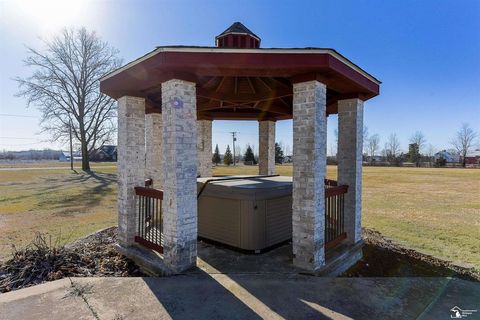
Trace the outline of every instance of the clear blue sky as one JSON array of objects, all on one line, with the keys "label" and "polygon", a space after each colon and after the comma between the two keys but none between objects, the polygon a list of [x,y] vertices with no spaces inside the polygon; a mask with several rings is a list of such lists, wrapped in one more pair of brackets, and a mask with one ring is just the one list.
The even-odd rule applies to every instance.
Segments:
[{"label": "clear blue sky", "polygon": [[[407,149],[409,137],[417,130],[421,130],[436,149],[450,148],[449,142],[463,121],[468,122],[476,131],[480,131],[480,1],[404,1],[189,1],[37,1],[0,1],[0,149],[59,148],[63,146],[44,141],[48,136],[39,133],[39,112],[32,108],[27,109],[24,99],[13,97],[18,88],[11,78],[28,74],[22,63],[26,46],[41,47],[39,37],[48,38],[62,27],[81,26],[96,30],[100,36],[118,49],[126,63],[150,51],[157,45],[181,44],[188,45],[214,45],[214,37],[235,21],[240,21],[262,38],[262,47],[305,47],[309,46],[334,48],[383,82],[380,95],[365,103],[365,121],[370,134],[377,133],[382,137],[382,145],[390,133],[395,132],[399,136],[403,151]],[[239,131],[238,142],[242,148],[248,143],[258,146],[257,122],[234,122],[214,121],[214,144],[218,143],[222,151],[231,140],[228,131]],[[291,146],[292,134],[291,121],[282,121],[277,123],[277,140]],[[329,117],[329,135],[331,141],[337,117]],[[12,117],[5,114],[30,116],[26,117]]]}]

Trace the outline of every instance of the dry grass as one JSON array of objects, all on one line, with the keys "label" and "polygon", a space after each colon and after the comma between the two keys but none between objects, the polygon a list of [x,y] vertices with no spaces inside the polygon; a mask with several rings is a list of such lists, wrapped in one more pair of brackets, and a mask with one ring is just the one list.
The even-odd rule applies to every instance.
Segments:
[{"label": "dry grass", "polygon": [[0,257],[6,257],[11,251],[11,244],[20,247],[24,246],[33,238],[36,231],[48,234],[59,240],[60,245],[71,241],[102,228],[116,224],[116,168],[104,168],[89,174],[81,172],[77,173],[62,169],[50,170],[24,170],[0,171],[0,224],[1,228],[0,239]]},{"label": "dry grass", "polygon": [[[30,161],[12,161],[0,160],[0,168],[60,168],[70,168],[70,162],[61,162],[54,160]],[[90,165],[92,168],[105,167],[111,167],[116,165],[116,163],[110,162],[91,162]],[[81,169],[81,161],[74,161],[74,169]]]},{"label": "dry grass", "polygon": [[[480,271],[480,170],[470,169],[441,169],[364,167],[363,204],[363,225],[379,231],[385,235],[419,251],[462,264],[472,265]],[[115,168],[106,167],[97,169],[94,174],[74,173],[64,169],[0,171],[0,257],[10,252],[10,244],[21,246],[29,242],[37,231],[45,232],[61,238],[61,242],[65,243],[104,227],[116,225],[116,197]],[[249,166],[227,167],[220,166],[214,169],[214,174],[221,175],[243,174],[252,175],[257,174],[258,167]],[[292,166],[277,166],[277,173],[284,175],[292,175]],[[336,178],[336,167],[328,166],[328,178]]]},{"label": "dry grass", "polygon": [[416,168],[386,168],[366,167],[364,171],[363,203],[364,209],[363,222],[364,226],[378,230],[386,236],[402,242],[406,245],[419,251],[452,261],[458,264],[472,265],[480,271],[480,170],[474,169],[438,169]]},{"label": "dry grass", "polygon": [[[401,168],[391,167],[363,167],[363,226],[379,231],[386,236],[394,239],[406,246],[434,256],[452,261],[457,264],[469,266],[473,266],[480,271],[480,170],[476,169]],[[259,171],[257,167],[240,166],[235,168],[221,166],[214,169],[214,174],[222,175],[227,174],[255,174]],[[277,173],[283,175],[292,175],[292,166],[277,166]],[[329,166],[327,172],[328,178],[336,179],[336,167]]]}]

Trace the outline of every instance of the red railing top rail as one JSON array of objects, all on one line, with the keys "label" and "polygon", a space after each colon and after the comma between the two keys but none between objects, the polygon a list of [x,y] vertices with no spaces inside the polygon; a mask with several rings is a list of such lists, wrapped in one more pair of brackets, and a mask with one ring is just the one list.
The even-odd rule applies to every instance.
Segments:
[{"label": "red railing top rail", "polygon": [[134,187],[136,195],[140,196],[144,196],[158,199],[163,200],[163,190],[159,190],[151,188],[136,186],[138,187]]},{"label": "red railing top rail", "polygon": [[347,193],[348,189],[348,186],[346,185],[341,185],[337,186],[334,186],[325,188],[325,197],[332,197],[338,195]]},{"label": "red railing top rail", "polygon": [[326,186],[338,186],[338,182],[334,180],[328,179],[324,179],[324,182]]}]

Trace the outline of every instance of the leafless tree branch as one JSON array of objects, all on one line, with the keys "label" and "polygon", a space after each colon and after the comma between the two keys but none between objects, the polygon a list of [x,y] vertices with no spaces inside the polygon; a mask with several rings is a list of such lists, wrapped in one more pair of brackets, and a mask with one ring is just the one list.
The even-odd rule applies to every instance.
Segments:
[{"label": "leafless tree branch", "polygon": [[28,105],[38,107],[42,114],[41,122],[42,131],[50,133],[51,140],[65,142],[69,134],[69,122],[73,123],[72,129],[73,135],[80,145],[82,153],[82,170],[90,170],[88,158],[89,152],[111,140],[116,130],[116,126],[112,120],[115,116],[116,104],[114,100],[99,92],[99,80],[103,75],[116,69],[121,65],[121,60],[117,58],[118,51],[102,40],[94,32],[90,32],[83,28],[78,29],[64,29],[60,34],[49,41],[44,41],[45,50],[41,51],[27,47],[27,56],[24,61],[25,65],[34,69],[33,74],[25,78],[15,78],[19,86],[18,96],[26,98]]}]

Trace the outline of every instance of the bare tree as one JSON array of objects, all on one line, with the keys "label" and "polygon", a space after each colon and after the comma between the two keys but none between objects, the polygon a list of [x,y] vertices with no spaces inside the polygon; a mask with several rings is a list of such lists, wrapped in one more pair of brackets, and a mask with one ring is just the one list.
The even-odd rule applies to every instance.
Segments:
[{"label": "bare tree", "polygon": [[240,146],[236,145],[235,148],[235,155],[238,160],[237,162],[239,162],[242,158],[242,148]]},{"label": "bare tree", "polygon": [[329,153],[331,157],[336,157],[336,149],[337,149],[335,145],[332,143],[330,143],[329,148]]},{"label": "bare tree", "polygon": [[431,165],[434,158],[435,152],[435,148],[432,144],[428,144],[426,151],[426,154],[428,158],[428,160],[430,164]]},{"label": "bare tree", "polygon": [[286,144],[285,147],[285,155],[289,156],[293,154],[292,153],[291,148],[289,144]]},{"label": "bare tree", "polygon": [[50,41],[44,41],[45,48],[42,52],[27,46],[28,56],[24,61],[25,65],[34,69],[33,74],[25,78],[16,78],[20,88],[18,95],[27,98],[28,105],[37,106],[42,113],[41,123],[43,131],[51,134],[52,141],[61,141],[65,142],[69,134],[69,122],[72,121],[72,131],[75,139],[80,143],[82,154],[82,170],[90,171],[89,158],[89,153],[95,148],[110,140],[116,129],[114,121],[116,106],[115,101],[99,92],[99,79],[107,73],[119,67],[121,62],[117,57],[118,51],[102,40],[93,32],[89,32],[85,28],[64,30]]},{"label": "bare tree", "polygon": [[425,137],[421,131],[417,131],[411,136],[410,140],[409,151],[409,155],[410,161],[414,162],[415,163],[417,167],[419,167],[422,159],[422,150],[426,142],[426,141]]},{"label": "bare tree", "polygon": [[367,146],[368,152],[371,158],[371,161],[373,161],[374,157],[380,146],[380,137],[378,134],[374,134],[368,138],[367,142]]},{"label": "bare tree", "polygon": [[466,156],[472,148],[474,144],[474,141],[477,136],[477,134],[467,123],[463,123],[460,129],[457,133],[455,137],[451,142],[451,143],[460,154],[462,157],[462,166],[465,167],[466,165]]},{"label": "bare tree", "polygon": [[363,148],[362,152],[364,153],[368,153],[368,149],[367,147],[369,135],[368,127],[365,124],[363,127],[363,131],[362,144]]},{"label": "bare tree", "polygon": [[400,150],[400,143],[396,133],[391,133],[386,143],[385,148],[386,149],[389,156],[390,157],[394,160],[395,160]]},{"label": "bare tree", "polygon": [[418,152],[421,153],[424,146],[426,142],[426,139],[424,135],[421,131],[417,131],[411,136],[410,141],[410,143],[412,143],[416,144],[418,148]]}]

